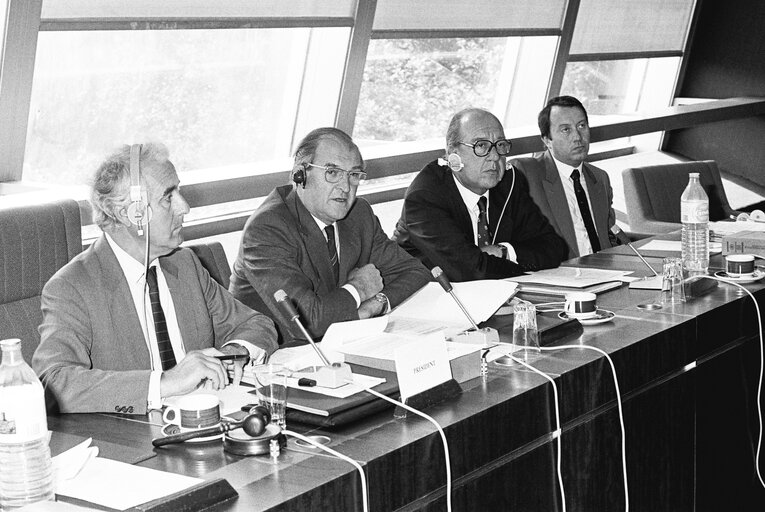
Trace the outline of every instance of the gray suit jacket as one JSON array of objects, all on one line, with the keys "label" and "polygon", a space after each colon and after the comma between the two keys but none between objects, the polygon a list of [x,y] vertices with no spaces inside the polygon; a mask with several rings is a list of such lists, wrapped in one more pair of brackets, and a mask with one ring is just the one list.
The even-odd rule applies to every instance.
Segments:
[{"label": "gray suit jacket", "polygon": [[[43,322],[40,328],[41,342],[33,357],[33,366],[45,386],[50,408],[62,412],[115,412],[141,414],[146,413],[150,366],[150,355],[127,282],[116,257],[103,235],[87,250],[76,257],[53,276],[45,286],[42,293]],[[238,302],[209,276],[191,250],[180,249],[158,260],[173,298],[180,331],[186,351],[222,346],[227,340],[240,339],[251,342],[270,353],[276,349],[276,334],[271,320]]]},{"label": "gray suit jacket", "polygon": [[[527,177],[531,197],[551,223],[555,230],[566,242],[569,248],[568,258],[580,257],[573,224],[559,173],[549,150],[530,157],[513,159],[509,162]],[[595,225],[602,249],[618,245],[618,242],[610,230],[616,220],[612,204],[613,194],[608,175],[605,171],[585,162],[582,174],[585,180]]]},{"label": "gray suit jacket", "polygon": [[291,185],[275,188],[246,224],[237,258],[233,266],[230,288],[235,297],[254,308],[269,312],[278,325],[282,337],[286,341],[305,338],[292,321],[281,314],[273,298],[274,292],[282,288],[296,304],[303,323],[313,338],[323,336],[329,325],[335,322],[358,319],[357,306],[351,294],[339,286],[347,282],[349,272],[370,262],[379,270],[391,307],[396,306],[431,280],[430,273],[418,260],[409,255],[387,236],[366,200],[358,198],[345,218],[336,223],[340,242],[339,263],[339,284],[334,280],[325,237]]}]

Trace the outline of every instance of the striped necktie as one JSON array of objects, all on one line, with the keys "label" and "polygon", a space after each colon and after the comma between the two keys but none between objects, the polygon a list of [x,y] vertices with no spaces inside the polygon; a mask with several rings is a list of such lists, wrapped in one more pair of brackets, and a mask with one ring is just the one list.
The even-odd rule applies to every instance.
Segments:
[{"label": "striped necktie", "polygon": [[339,279],[339,263],[337,249],[335,239],[335,231],[333,225],[329,225],[324,228],[327,239],[327,247],[329,255],[330,263],[332,267],[335,283],[338,283]]},{"label": "striped necktie", "polygon": [[160,302],[157,277],[156,272],[156,265],[149,268],[146,279],[149,289],[149,295],[153,318],[155,331],[162,368],[162,370],[166,370],[170,369],[176,365],[176,361],[170,340],[164,313]]}]

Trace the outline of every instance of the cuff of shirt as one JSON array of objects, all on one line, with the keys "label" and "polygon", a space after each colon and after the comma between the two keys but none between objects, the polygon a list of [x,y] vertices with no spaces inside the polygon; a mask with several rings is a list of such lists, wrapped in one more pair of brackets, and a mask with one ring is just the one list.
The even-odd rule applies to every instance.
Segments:
[{"label": "cuff of shirt", "polygon": [[261,364],[265,362],[267,357],[266,351],[250,342],[243,340],[232,340],[222,345],[225,346],[234,343],[238,344],[244,347],[248,351],[250,359],[250,364]]},{"label": "cuff of shirt", "polygon": [[348,291],[353,297],[356,303],[357,310],[360,307],[361,303],[361,299],[360,295],[353,285],[349,284],[346,284],[342,286],[342,288]]},{"label": "cuff of shirt", "polygon": [[507,259],[515,263],[517,263],[517,254],[511,244],[506,242],[503,242],[499,244],[507,248]]},{"label": "cuff of shirt", "polygon": [[160,383],[162,372],[161,370],[153,370],[150,375],[147,402],[147,406],[149,410],[156,409],[158,410],[162,408],[162,400],[160,388]]}]

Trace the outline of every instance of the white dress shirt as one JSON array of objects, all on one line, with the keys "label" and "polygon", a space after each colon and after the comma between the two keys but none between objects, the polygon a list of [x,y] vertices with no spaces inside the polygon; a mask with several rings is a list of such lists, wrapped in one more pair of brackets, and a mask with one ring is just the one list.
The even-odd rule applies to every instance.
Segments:
[{"label": "white dress shirt", "polygon": [[[553,157],[555,163],[561,180],[566,197],[569,211],[573,224],[580,256],[584,256],[593,253],[588,233],[580,210],[578,204],[574,188],[573,180],[571,174],[575,168],[559,161]],[[580,182],[586,195],[590,212],[594,211],[593,210],[589,192],[587,186],[583,173],[583,164],[580,164],[577,168],[580,174]],[[593,216],[593,226],[595,221]]]},{"label": "white dress shirt", "polygon": [[[481,195],[475,193],[464,186],[452,175],[457,189],[468,211],[471,221],[474,244],[478,246],[478,240],[477,225],[479,212],[478,201],[480,197],[487,197],[486,206],[487,223],[488,225],[489,211],[489,204],[488,191]],[[507,242],[501,242],[498,244],[507,248],[507,259],[517,263],[517,255],[511,244]]]}]

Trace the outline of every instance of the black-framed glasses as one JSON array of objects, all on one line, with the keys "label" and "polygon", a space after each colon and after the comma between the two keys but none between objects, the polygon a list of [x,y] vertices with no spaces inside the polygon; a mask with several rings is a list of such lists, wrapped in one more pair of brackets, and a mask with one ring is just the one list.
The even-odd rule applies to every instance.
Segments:
[{"label": "black-framed glasses", "polygon": [[368,173],[361,171],[349,171],[333,166],[322,166],[311,163],[307,163],[308,166],[319,168],[324,170],[325,180],[330,183],[337,183],[341,181],[346,174],[350,184],[353,185],[358,185],[361,181],[366,179]]},{"label": "black-framed glasses", "polygon": [[488,155],[493,148],[496,148],[497,154],[500,156],[505,156],[509,155],[512,147],[511,141],[507,139],[500,139],[494,142],[484,139],[480,139],[472,143],[458,142],[461,144],[472,148],[475,155],[479,157],[484,157]]}]

